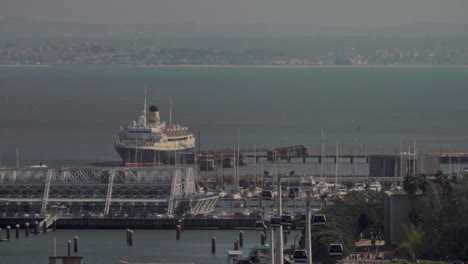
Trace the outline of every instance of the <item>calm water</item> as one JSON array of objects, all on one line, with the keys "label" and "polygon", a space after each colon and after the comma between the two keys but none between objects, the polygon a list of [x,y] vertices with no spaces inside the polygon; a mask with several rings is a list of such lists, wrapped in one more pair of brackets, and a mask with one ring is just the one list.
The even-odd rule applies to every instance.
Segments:
[{"label": "calm water", "polygon": [[[113,149],[113,142],[120,127],[137,118],[142,109],[144,87],[148,86],[148,101],[159,106],[163,119],[168,119],[169,99],[174,99],[173,120],[189,126],[195,134],[200,130],[202,149],[234,147],[237,143],[237,132],[239,127],[241,147],[247,148],[302,144],[312,147],[312,152],[320,153],[321,137],[319,129],[323,128],[328,153],[333,153],[337,139],[342,143],[344,152],[353,150],[356,140],[362,153],[365,147],[371,153],[383,152],[392,153],[402,138],[406,147],[416,139],[420,152],[468,150],[468,123],[466,119],[468,91],[468,68],[320,68],[298,69],[206,68],[85,67],[0,68],[0,142],[1,166],[15,164],[16,147],[20,149],[21,165],[31,165],[40,161],[57,166],[85,164],[95,161],[119,161]],[[57,251],[59,255],[66,254],[66,242],[76,235],[80,236],[80,254],[85,256],[85,263],[115,263],[120,260],[135,262],[166,261],[194,261],[198,263],[226,263],[226,250],[231,249],[238,231],[185,231],[183,241],[176,242],[174,230],[135,230],[135,244],[131,249],[125,245],[125,230],[60,230],[55,233],[29,237],[0,244],[0,263],[47,263],[48,256],[53,254],[53,237],[57,238]],[[259,242],[257,231],[246,231],[246,249]],[[210,240],[213,235],[218,239],[218,254],[213,257],[210,252]]]},{"label": "calm water", "polygon": [[[180,241],[176,240],[175,230],[134,230],[134,243],[131,248],[126,245],[126,230],[59,230],[54,233],[34,235],[25,238],[23,230],[21,230],[20,239],[13,238],[10,242],[0,242],[0,264],[29,264],[48,263],[48,257],[54,255],[54,236],[56,240],[58,256],[67,254],[67,240],[73,241],[74,236],[79,236],[79,255],[84,256],[83,262],[95,264],[115,264],[122,260],[135,263],[180,262],[193,262],[199,264],[210,264],[227,263],[227,250],[233,250],[234,241],[238,236],[240,230],[185,230]],[[244,232],[244,256],[248,254],[250,248],[260,243],[260,231],[248,230]],[[217,251],[216,255],[211,255],[211,239],[214,235],[217,240]],[[288,245],[294,242],[294,238],[298,232],[293,232],[288,238]],[[6,231],[2,231],[4,236]]]},{"label": "calm water", "polygon": [[168,120],[169,100],[173,99],[173,120],[189,126],[196,135],[200,130],[202,149],[234,147],[237,143],[237,133],[240,128],[240,143],[242,147],[268,147],[295,144],[303,144],[312,148],[312,152],[320,153],[320,129],[323,129],[328,152],[334,153],[336,141],[340,140],[345,152],[353,150],[356,139],[362,153],[366,147],[370,153],[384,152],[393,153],[402,138],[406,149],[416,139],[420,152],[468,150],[468,123],[466,119],[468,91],[468,68],[314,68],[292,69],[242,68],[160,68],[127,67],[80,67],[0,68],[0,152],[2,166],[15,164],[16,148],[20,150],[21,165],[30,165],[42,161],[50,165],[86,164],[92,161],[118,161],[118,156],[114,153],[113,144],[120,127],[136,119],[142,110],[144,86],[148,86],[148,102],[159,106],[163,118]]}]

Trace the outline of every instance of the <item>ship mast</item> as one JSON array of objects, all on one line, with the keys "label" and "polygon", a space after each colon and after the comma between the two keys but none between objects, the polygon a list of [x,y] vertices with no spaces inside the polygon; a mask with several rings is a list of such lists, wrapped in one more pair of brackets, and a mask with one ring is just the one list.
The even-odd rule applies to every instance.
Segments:
[{"label": "ship mast", "polygon": [[144,106],[143,113],[143,121],[145,128],[147,125],[147,114],[146,110],[147,106],[147,91],[145,86]]},{"label": "ship mast", "polygon": [[172,123],[172,98],[170,98],[170,104],[169,119],[169,124],[171,127]]}]

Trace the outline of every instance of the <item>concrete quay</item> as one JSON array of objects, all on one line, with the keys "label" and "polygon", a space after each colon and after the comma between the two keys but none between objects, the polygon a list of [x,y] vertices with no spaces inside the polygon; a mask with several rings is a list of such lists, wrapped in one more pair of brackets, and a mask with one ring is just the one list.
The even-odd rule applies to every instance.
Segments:
[{"label": "concrete quay", "polygon": [[[124,229],[128,228],[137,229],[175,229],[179,222],[178,218],[171,219],[117,218],[58,218],[56,225],[57,229]],[[186,229],[248,229],[254,228],[257,219],[254,217],[250,217],[246,218],[220,218],[216,219],[200,218],[189,218],[183,220],[183,227]],[[21,218],[0,218],[0,226],[2,229],[8,226],[14,226],[18,223],[22,229],[25,225],[27,223],[31,224],[42,219]]]}]

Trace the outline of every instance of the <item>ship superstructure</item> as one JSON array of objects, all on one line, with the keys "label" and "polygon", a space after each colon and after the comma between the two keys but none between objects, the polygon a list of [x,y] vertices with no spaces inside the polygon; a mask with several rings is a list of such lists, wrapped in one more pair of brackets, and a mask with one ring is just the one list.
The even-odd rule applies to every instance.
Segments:
[{"label": "ship superstructure", "polygon": [[150,105],[148,114],[146,110],[146,95],[145,97],[144,108],[138,122],[134,121],[120,132],[119,138],[115,143],[115,148],[122,160],[125,166],[153,166],[184,163],[193,163],[195,158],[193,151],[195,146],[195,137],[188,129],[188,127],[177,124],[167,124],[160,119],[159,110],[155,105]]}]

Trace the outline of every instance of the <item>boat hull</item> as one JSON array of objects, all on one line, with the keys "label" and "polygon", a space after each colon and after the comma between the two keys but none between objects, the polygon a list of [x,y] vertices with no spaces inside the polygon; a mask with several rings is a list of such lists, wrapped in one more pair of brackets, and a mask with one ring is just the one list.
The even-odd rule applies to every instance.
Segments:
[{"label": "boat hull", "polygon": [[185,149],[181,151],[162,151],[147,149],[138,149],[126,147],[120,147],[116,146],[116,150],[120,157],[124,166],[132,167],[147,166],[174,165],[172,164],[195,164],[195,155],[192,149]]}]

